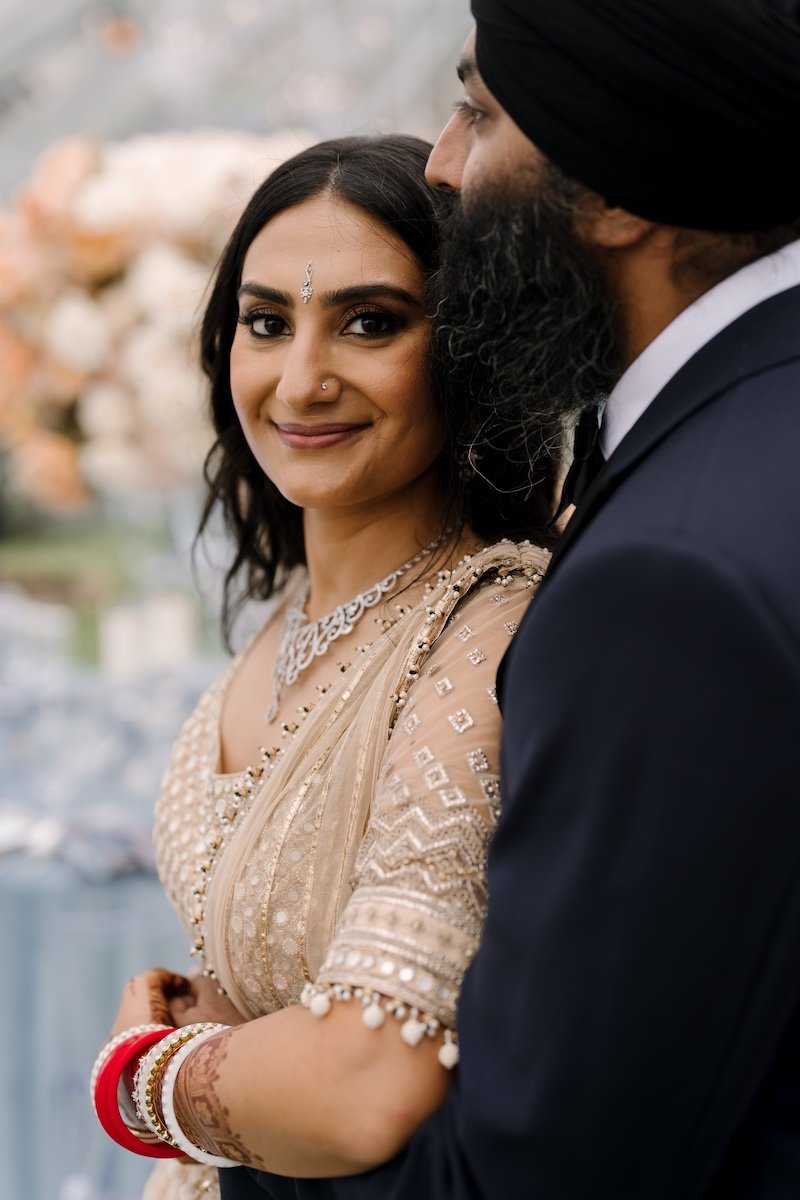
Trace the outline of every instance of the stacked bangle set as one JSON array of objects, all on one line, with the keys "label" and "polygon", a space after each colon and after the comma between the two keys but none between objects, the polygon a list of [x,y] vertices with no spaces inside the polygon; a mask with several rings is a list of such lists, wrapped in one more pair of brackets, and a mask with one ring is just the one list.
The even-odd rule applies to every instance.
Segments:
[{"label": "stacked bangle set", "polygon": [[[127,1030],[108,1041],[101,1050],[94,1064],[90,1085],[92,1103],[100,1123],[108,1135],[121,1146],[137,1154],[154,1158],[174,1158],[186,1156],[200,1163],[218,1167],[230,1167],[242,1165],[232,1160],[209,1153],[189,1139],[177,1120],[173,1099],[176,1076],[186,1057],[202,1042],[229,1027],[222,1024],[206,1022],[178,1028],[155,1024],[142,1025]],[[134,1070],[132,1092],[128,1094],[126,1080]]]}]

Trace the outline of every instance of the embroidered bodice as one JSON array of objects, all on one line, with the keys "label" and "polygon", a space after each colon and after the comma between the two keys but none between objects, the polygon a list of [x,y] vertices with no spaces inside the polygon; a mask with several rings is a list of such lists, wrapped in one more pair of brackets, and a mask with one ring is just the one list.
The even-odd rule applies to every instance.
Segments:
[{"label": "embroidered bodice", "polygon": [[545,552],[506,545],[507,565],[478,572],[441,603],[429,645],[417,632],[431,598],[407,615],[407,629],[388,631],[386,649],[373,651],[375,663],[354,664],[326,711],[300,729],[273,775],[217,775],[220,712],[226,689],[241,660],[237,659],[204,695],[177,740],[157,808],[155,836],[158,865],[165,888],[193,940],[200,915],[213,942],[214,967],[238,1008],[251,1017],[297,1003],[305,984],[345,984],[369,989],[430,1013],[446,1028],[453,1028],[461,978],[478,945],[485,909],[485,859],[500,804],[498,777],[500,722],[494,687],[496,670],[546,564]]}]

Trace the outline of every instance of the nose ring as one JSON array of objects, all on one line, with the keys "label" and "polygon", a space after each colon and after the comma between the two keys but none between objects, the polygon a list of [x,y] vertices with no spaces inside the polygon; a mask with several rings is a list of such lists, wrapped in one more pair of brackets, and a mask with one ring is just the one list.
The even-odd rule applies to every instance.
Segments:
[{"label": "nose ring", "polygon": [[329,386],[327,382],[322,382],[321,385],[321,390],[326,391],[327,391]]}]

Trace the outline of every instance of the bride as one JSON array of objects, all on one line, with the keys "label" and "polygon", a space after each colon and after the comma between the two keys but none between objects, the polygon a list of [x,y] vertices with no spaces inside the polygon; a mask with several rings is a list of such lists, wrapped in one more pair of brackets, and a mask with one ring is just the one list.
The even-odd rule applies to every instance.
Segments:
[{"label": "bride", "polygon": [[[457,1060],[456,1007],[462,977],[477,947],[485,912],[485,851],[498,814],[500,717],[494,690],[495,673],[547,563],[547,552],[515,537],[542,535],[550,504],[549,488],[521,488],[512,459],[504,459],[503,496],[472,470],[470,411],[464,401],[460,428],[450,428],[431,371],[430,285],[438,265],[438,227],[449,202],[422,177],[429,146],[411,137],[323,142],[284,164],[257,189],[222,256],[205,315],[202,344],[217,439],[207,465],[209,496],[203,523],[220,508],[236,545],[222,612],[226,631],[244,600],[277,598],[269,620],[204,697],[178,737],[157,808],[155,835],[160,876],[187,929],[203,972],[188,979],[146,970],[125,988],[114,1033],[155,1020],[175,1027],[208,1020],[230,1025],[189,1052],[175,1077],[174,1114],[192,1148],[286,1176],[356,1173],[392,1156],[443,1098]],[[217,1194],[213,1167],[160,1162],[146,1190],[147,1199]]]}]

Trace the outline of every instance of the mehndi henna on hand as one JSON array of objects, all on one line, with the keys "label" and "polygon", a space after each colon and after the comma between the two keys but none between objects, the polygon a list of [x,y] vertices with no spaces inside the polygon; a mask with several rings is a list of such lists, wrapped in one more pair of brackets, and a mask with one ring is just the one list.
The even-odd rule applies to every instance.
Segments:
[{"label": "mehndi henna on hand", "polygon": [[225,1031],[199,1045],[179,1070],[174,1086],[173,1101],[176,1117],[186,1137],[201,1149],[266,1170],[266,1163],[243,1142],[242,1136],[231,1128],[229,1111],[221,1101],[215,1086],[219,1079],[219,1069],[228,1053],[228,1042],[233,1031]]},{"label": "mehndi henna on hand", "polygon": [[173,1024],[170,1008],[170,1001],[177,997],[185,996],[191,992],[191,985],[184,976],[159,968],[154,968],[132,979],[129,984],[130,994],[135,995],[138,985],[143,987],[150,1019],[154,1023],[169,1025]]},{"label": "mehndi henna on hand", "polygon": [[171,1025],[169,1008],[161,981],[152,978],[147,981],[146,988],[151,1021],[158,1024]]}]

